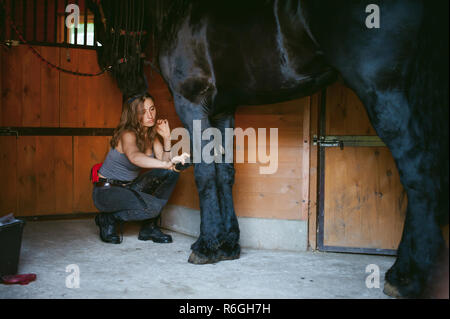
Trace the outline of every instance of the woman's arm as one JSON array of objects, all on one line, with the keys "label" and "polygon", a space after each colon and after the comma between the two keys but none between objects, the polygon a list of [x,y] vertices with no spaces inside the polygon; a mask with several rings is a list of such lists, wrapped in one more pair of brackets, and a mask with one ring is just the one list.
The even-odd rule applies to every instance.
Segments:
[{"label": "woman's arm", "polygon": [[162,143],[158,138],[155,138],[153,145],[154,150],[156,158],[165,161],[170,161],[171,157],[170,155],[171,145],[171,139],[170,128],[167,119],[158,119],[156,125],[156,131],[163,141]]},{"label": "woman's arm", "polygon": [[162,144],[160,140],[161,139],[155,138],[153,145],[153,150],[157,159],[164,161],[170,161],[171,159],[171,155],[170,151],[168,152],[164,151],[165,150],[170,150],[171,148],[171,142],[170,137],[168,138],[163,140]]},{"label": "woman's arm", "polygon": [[169,161],[163,161],[156,158],[152,158],[139,151],[139,150],[136,144],[136,137],[134,133],[130,132],[124,132],[121,137],[121,143],[122,149],[125,154],[130,161],[130,162],[139,167],[144,168],[154,168],[173,169],[173,164]]}]

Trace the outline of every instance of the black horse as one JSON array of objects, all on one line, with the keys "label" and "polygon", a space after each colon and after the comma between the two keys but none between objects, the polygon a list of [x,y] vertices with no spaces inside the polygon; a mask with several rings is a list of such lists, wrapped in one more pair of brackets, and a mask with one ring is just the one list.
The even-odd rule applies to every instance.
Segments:
[{"label": "black horse", "polygon": [[[396,262],[386,274],[385,292],[392,296],[420,297],[431,282],[432,274],[446,247],[439,226],[448,223],[448,179],[449,173],[448,140],[448,0],[427,0],[239,0],[216,1],[200,0],[155,0],[143,1],[106,1],[92,8],[96,16],[96,31],[103,46],[99,55],[100,66],[112,65],[120,88],[126,96],[145,91],[147,87],[142,70],[141,50],[147,43],[153,43],[155,62],[172,93],[177,113],[192,137],[193,120],[200,120],[202,130],[215,126],[222,131],[234,127],[234,112],[237,105],[266,104],[307,96],[330,84],[340,76],[362,101],[377,133],[389,147],[396,162],[409,204]],[[200,199],[201,221],[200,236],[193,245],[189,262],[200,264],[240,257],[239,228],[233,205],[232,192],[235,171],[233,164],[223,163],[194,163],[195,177]],[[118,28],[136,32],[147,31],[146,36],[139,41],[118,36]],[[145,18],[131,28],[124,25],[132,21],[120,16],[128,7],[127,14],[136,18],[143,14]],[[210,142],[202,140],[202,146]]]}]

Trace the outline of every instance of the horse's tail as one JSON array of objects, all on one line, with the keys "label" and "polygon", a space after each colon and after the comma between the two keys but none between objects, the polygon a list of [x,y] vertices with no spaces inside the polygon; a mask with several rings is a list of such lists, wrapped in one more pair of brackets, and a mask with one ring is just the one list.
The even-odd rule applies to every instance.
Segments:
[{"label": "horse's tail", "polygon": [[449,0],[435,0],[429,1],[423,0],[424,13],[416,44],[416,52],[409,64],[406,87],[407,97],[413,113],[414,121],[420,121],[425,131],[423,132],[426,137],[423,149],[436,156],[433,176],[440,185],[439,204],[440,202],[438,221],[443,224],[448,224],[449,201],[448,197],[449,161],[449,48]]}]

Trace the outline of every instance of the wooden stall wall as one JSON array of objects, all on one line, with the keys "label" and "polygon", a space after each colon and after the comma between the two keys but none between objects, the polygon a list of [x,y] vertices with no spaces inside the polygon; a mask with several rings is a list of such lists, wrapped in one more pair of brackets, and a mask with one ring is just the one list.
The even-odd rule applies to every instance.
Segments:
[{"label": "wooden stall wall", "polygon": [[[102,161],[107,151],[109,138],[101,136],[88,136],[84,137],[70,136],[2,136],[0,140],[2,171],[1,177],[5,182],[0,187],[0,214],[12,212],[18,216],[55,215],[95,211],[90,194],[92,187],[89,180],[89,170],[92,165]],[[83,78],[59,72],[43,63],[24,44],[2,52],[1,65],[2,70],[1,75],[2,87],[0,117],[2,127],[115,128],[120,117],[122,96],[110,74],[104,74],[98,77]],[[94,50],[72,49],[54,47],[34,46],[50,62],[70,70],[85,72],[98,72],[96,53]]]},{"label": "wooden stall wall", "polygon": [[[3,167],[0,176],[4,182],[0,187],[0,214],[12,212],[19,216],[53,215],[96,212],[91,197],[92,186],[89,180],[89,172],[92,165],[102,161],[108,149],[109,136],[0,136],[0,163]],[[4,127],[101,128],[115,128],[120,117],[122,96],[110,74],[106,74],[96,77],[80,77],[58,71],[41,62],[25,44],[2,51],[0,63],[1,76],[0,125]],[[271,126],[278,129],[278,170],[270,175],[259,175],[259,167],[267,164],[236,163],[236,182],[233,192],[236,212],[239,216],[290,219],[306,219],[308,214],[309,173],[309,119],[310,98],[271,105],[241,107],[236,114],[236,128],[266,128],[268,139]],[[63,27],[66,1],[18,1],[6,0],[5,5],[25,39],[32,42],[41,41],[60,43],[64,40]],[[33,45],[47,61],[69,70],[94,74],[99,71],[95,50]],[[172,129],[183,126],[175,111],[171,94],[159,74],[147,67],[146,74],[149,81],[149,90],[155,98],[159,117],[168,119]],[[195,209],[200,209],[192,166],[182,174],[172,197],[169,203]],[[5,39],[19,39],[9,24],[5,30]],[[243,150],[245,154],[257,151],[246,144]],[[84,0],[79,0],[80,14],[84,14]],[[34,9],[37,13],[35,22],[32,13]]]},{"label": "wooden stall wall", "polygon": [[[102,161],[108,149],[109,137],[97,136],[66,136],[62,137],[36,136],[20,136],[19,138],[4,136],[1,140],[1,163],[10,170],[2,170],[2,180],[8,181],[1,186],[1,213],[13,212],[18,216],[55,215],[96,211],[91,198],[92,185],[89,180],[89,171],[92,165]],[[115,128],[120,117],[122,96],[110,74],[87,78],[59,72],[43,63],[24,45],[12,48],[2,55],[1,126],[81,128]],[[268,140],[271,127],[278,128],[278,169],[273,175],[261,175],[258,168],[267,164],[236,163],[236,183],[233,191],[236,211],[239,216],[290,219],[307,219],[308,194],[308,162],[302,154],[309,154],[309,111],[310,97],[304,99],[263,106],[244,106],[236,113],[236,128],[266,128]],[[93,73],[98,71],[96,52],[90,50],[37,46],[38,51],[51,62],[70,70]],[[160,76],[149,68],[146,71],[150,86],[149,91],[154,95],[159,116],[168,119],[172,129],[182,125],[176,114],[170,92]],[[200,209],[192,167],[183,173],[169,203],[196,209]],[[245,153],[252,151],[246,143]]]}]

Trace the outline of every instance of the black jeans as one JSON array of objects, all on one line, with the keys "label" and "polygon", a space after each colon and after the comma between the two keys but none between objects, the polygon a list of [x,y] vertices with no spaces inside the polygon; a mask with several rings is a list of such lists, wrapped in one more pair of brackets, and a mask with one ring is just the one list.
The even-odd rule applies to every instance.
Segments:
[{"label": "black jeans", "polygon": [[132,183],[124,187],[116,186],[104,186],[100,187],[94,186],[93,193],[93,201],[98,210],[104,213],[109,213],[113,214],[114,218],[121,221],[137,221],[155,218],[159,216],[162,209],[169,199],[179,177],[179,173],[170,170],[162,169],[152,169],[136,178]]}]

